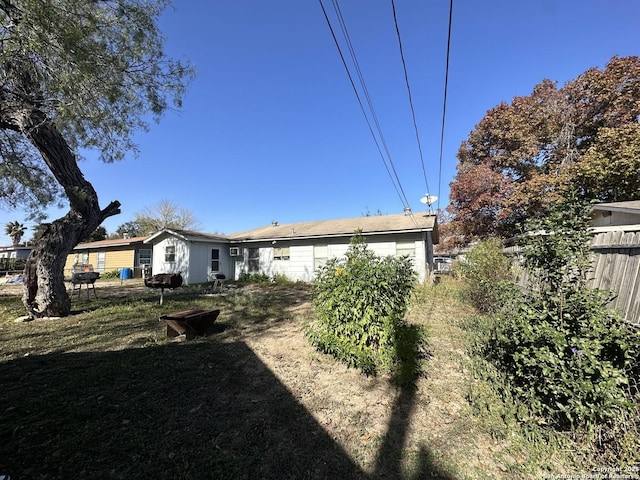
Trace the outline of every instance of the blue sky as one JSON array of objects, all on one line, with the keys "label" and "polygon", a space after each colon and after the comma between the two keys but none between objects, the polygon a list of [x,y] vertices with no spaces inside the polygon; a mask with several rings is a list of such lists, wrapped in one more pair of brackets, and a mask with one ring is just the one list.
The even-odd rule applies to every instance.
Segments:
[{"label": "blue sky", "polygon": [[[231,233],[256,228],[276,220],[282,223],[402,212],[403,205],[389,177],[346,74],[319,4],[317,0],[181,0],[166,11],[159,23],[167,38],[166,51],[173,57],[188,58],[198,71],[189,89],[181,112],[170,112],[148,132],[137,135],[141,155],[113,164],[102,164],[90,156],[80,166],[97,191],[103,206],[113,199],[122,202],[122,213],[103,223],[110,233],[136,213],[164,198],[194,212],[204,232]],[[515,96],[528,95],[544,77],[563,84],[591,67],[603,67],[612,56],[640,55],[640,3],[635,0],[454,0],[445,137],[441,169],[439,162],[449,0],[395,0],[430,194],[440,196],[439,207],[446,207],[458,149],[488,109]],[[427,191],[415,136],[393,20],[391,0],[341,0],[340,7],[401,186],[414,212],[425,210],[419,200]],[[15,219],[30,226],[23,211],[0,210],[0,226]],[[336,30],[338,26],[330,0],[323,0]],[[11,243],[1,228],[0,245]],[[52,209],[49,221],[65,212]]]}]

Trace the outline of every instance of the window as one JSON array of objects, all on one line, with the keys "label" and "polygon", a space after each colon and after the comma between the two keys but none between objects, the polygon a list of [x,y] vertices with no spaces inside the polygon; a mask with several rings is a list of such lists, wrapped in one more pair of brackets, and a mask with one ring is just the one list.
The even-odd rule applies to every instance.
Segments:
[{"label": "window", "polygon": [[88,264],[89,262],[89,253],[87,252],[83,252],[81,256],[81,264],[84,265]]},{"label": "window", "polygon": [[249,273],[255,273],[259,272],[260,263],[259,262],[259,248],[248,248],[248,269]]},{"label": "window", "polygon": [[416,253],[415,242],[396,242],[396,256],[401,257],[405,256],[414,257]]},{"label": "window", "polygon": [[286,247],[274,247],[274,260],[289,260],[290,258],[290,247],[288,246]]},{"label": "window", "polygon": [[175,262],[175,247],[174,245],[170,245],[165,247],[165,262]]},{"label": "window", "polygon": [[96,267],[97,271],[102,272],[104,272],[106,263],[106,252],[102,251],[103,252],[97,252],[97,263]]},{"label": "window", "polygon": [[220,268],[220,250],[218,249],[212,249],[211,252],[211,272],[219,272]]},{"label": "window", "polygon": [[321,266],[325,265],[327,261],[328,257],[328,245],[315,245],[314,248],[314,269],[317,269]]},{"label": "window", "polygon": [[139,265],[149,265],[151,264],[152,256],[152,249],[140,249],[138,254],[139,256]]}]

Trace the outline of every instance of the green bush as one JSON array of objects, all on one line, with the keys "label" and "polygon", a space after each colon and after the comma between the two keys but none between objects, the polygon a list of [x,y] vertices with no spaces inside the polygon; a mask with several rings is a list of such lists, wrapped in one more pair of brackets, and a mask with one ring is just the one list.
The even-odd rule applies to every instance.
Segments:
[{"label": "green bush", "polygon": [[26,259],[20,258],[2,258],[0,261],[0,271],[23,271],[25,267],[26,263]]},{"label": "green bush", "polygon": [[241,272],[238,278],[238,282],[245,283],[256,283],[260,284],[265,283],[270,283],[270,278],[266,274],[260,273],[255,273]]},{"label": "green bush", "polygon": [[281,286],[292,286],[303,283],[301,282],[296,282],[288,278],[286,274],[275,274],[272,281],[273,284]]},{"label": "green bush", "polygon": [[504,247],[501,240],[493,238],[480,242],[469,251],[464,259],[457,263],[454,272],[464,280],[463,294],[475,308],[484,313],[495,312],[499,310],[513,293],[515,288],[510,260],[503,253]]},{"label": "green bush", "polygon": [[622,321],[617,313],[606,308],[611,296],[604,292],[586,287],[589,257],[588,205],[570,201],[554,209],[544,221],[532,225],[529,229],[540,233],[526,238],[523,245],[524,266],[531,278],[531,286],[514,310],[501,312],[485,345],[485,353],[503,369],[512,387],[512,393],[526,405],[532,418],[542,423],[548,423],[560,429],[589,427],[616,422],[621,418],[632,417],[636,408],[628,391],[629,378],[640,352],[640,334]]},{"label": "green bush", "polygon": [[118,270],[111,270],[113,271],[104,272],[101,274],[101,278],[106,279],[115,279],[120,277],[120,271]]},{"label": "green bush", "polygon": [[316,280],[313,286],[313,304],[316,318],[305,325],[305,333],[313,345],[321,351],[331,354],[348,365],[356,367],[368,374],[374,374],[379,370],[392,371],[396,373],[400,382],[408,382],[417,371],[416,352],[425,341],[424,332],[418,329],[408,327],[403,320],[416,276],[410,258],[379,257],[369,250],[361,235],[356,234],[352,239],[345,259],[331,259],[323,266],[318,269]]}]

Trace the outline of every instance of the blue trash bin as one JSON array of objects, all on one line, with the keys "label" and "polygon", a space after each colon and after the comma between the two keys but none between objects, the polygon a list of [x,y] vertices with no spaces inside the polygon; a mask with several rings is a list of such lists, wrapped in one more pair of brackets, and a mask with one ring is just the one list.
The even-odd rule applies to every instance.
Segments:
[{"label": "blue trash bin", "polygon": [[121,268],[120,271],[120,280],[132,279],[132,269],[130,268]]}]

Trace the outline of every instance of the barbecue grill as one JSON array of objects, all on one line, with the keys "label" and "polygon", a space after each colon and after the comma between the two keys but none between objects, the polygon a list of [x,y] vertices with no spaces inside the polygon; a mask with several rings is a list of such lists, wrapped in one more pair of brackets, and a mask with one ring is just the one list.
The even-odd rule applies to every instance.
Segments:
[{"label": "barbecue grill", "polygon": [[79,299],[83,284],[85,285],[87,292],[87,299],[89,299],[89,288],[93,289],[95,298],[98,298],[95,289],[95,282],[100,276],[100,272],[93,272],[93,265],[87,265],[75,264],[71,269],[71,281],[73,288],[73,293],[78,292],[78,297]]},{"label": "barbecue grill", "polygon": [[163,303],[163,293],[165,288],[172,289],[178,288],[183,284],[183,279],[180,273],[172,274],[166,274],[156,274],[149,278],[144,279],[145,286],[149,288],[156,289],[160,289],[161,293],[160,298],[160,305],[164,304]]}]

